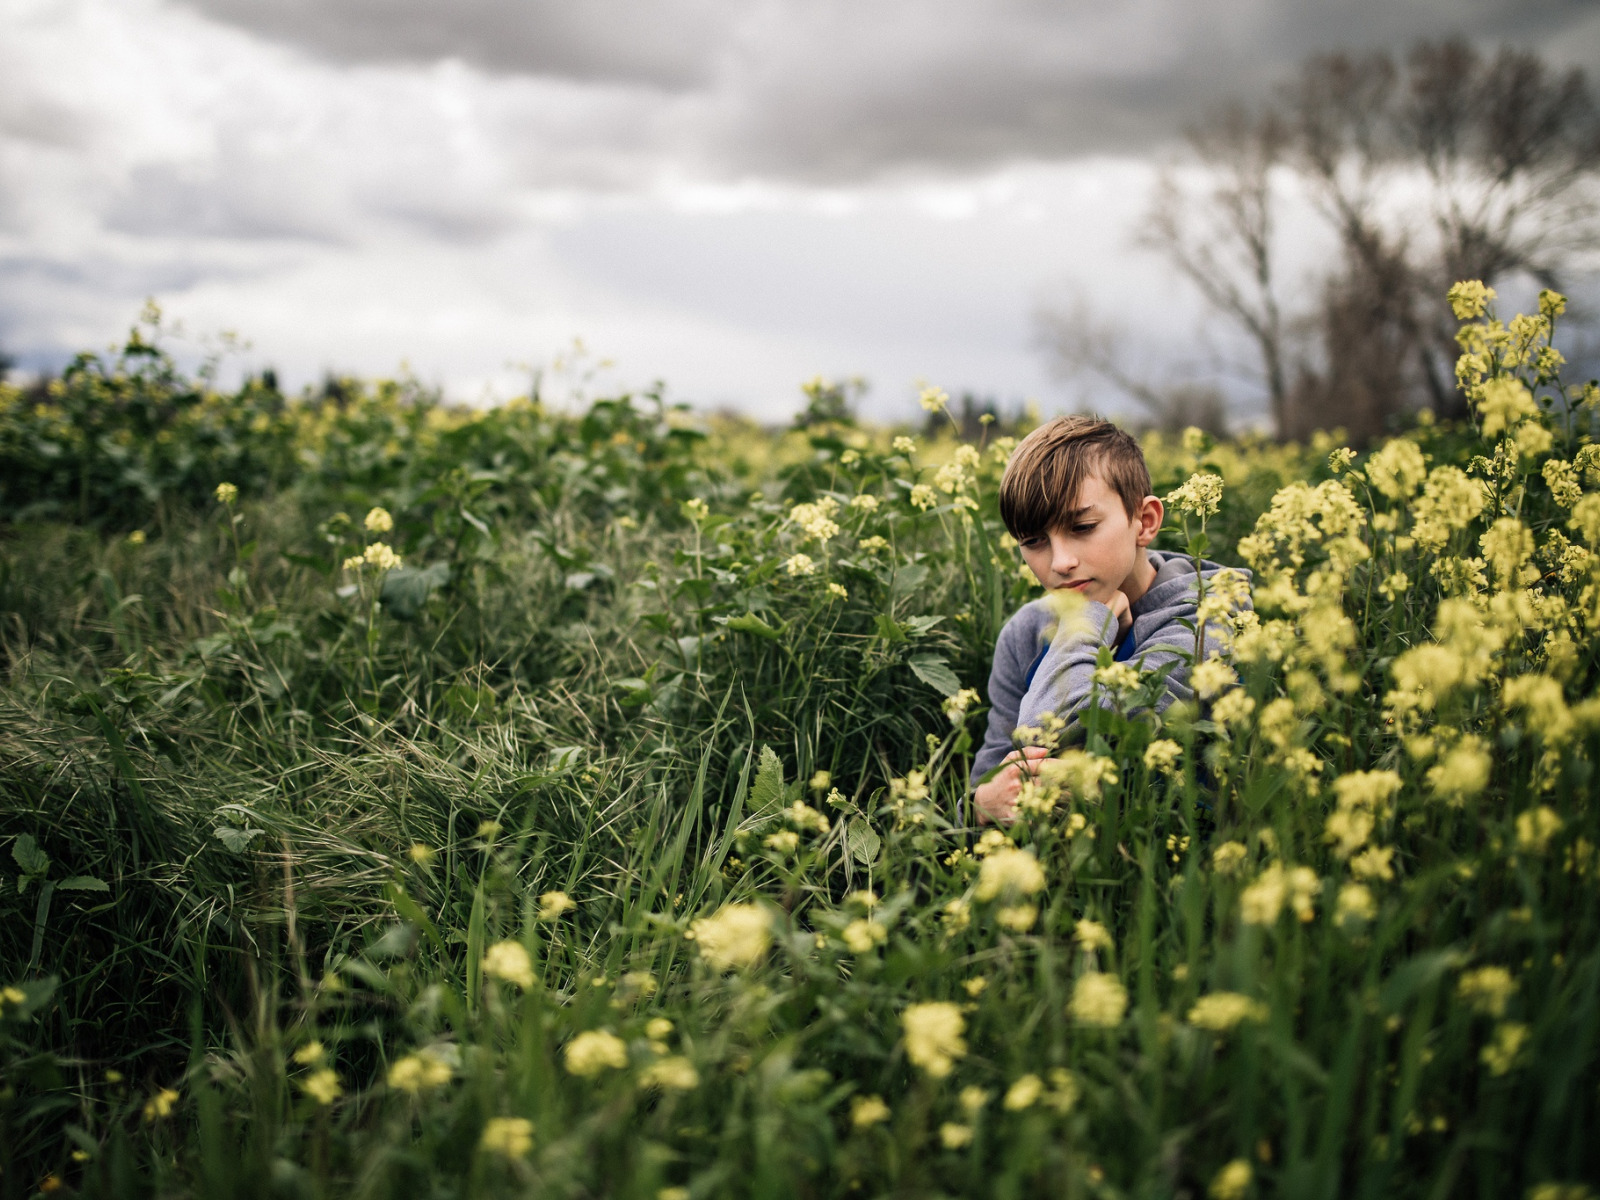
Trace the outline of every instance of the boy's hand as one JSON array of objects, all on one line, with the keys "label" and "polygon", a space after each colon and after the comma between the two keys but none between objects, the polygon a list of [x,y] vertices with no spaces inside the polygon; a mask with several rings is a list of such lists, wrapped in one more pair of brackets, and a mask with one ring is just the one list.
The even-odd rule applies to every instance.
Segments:
[{"label": "boy's hand", "polygon": [[1025,771],[1030,778],[1037,775],[1039,762],[1049,756],[1049,751],[1042,747],[1030,746],[1010,753],[1003,761],[1004,768],[990,780],[975,790],[974,797],[980,823],[1011,824],[1015,819],[1015,806]]}]

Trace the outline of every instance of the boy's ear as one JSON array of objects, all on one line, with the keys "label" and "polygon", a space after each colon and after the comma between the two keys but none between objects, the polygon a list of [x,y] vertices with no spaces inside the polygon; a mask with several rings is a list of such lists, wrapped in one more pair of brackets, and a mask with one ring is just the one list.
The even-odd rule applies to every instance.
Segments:
[{"label": "boy's ear", "polygon": [[1140,548],[1146,548],[1156,537],[1164,522],[1164,505],[1161,499],[1153,495],[1147,495],[1141,502],[1137,514],[1137,543]]}]

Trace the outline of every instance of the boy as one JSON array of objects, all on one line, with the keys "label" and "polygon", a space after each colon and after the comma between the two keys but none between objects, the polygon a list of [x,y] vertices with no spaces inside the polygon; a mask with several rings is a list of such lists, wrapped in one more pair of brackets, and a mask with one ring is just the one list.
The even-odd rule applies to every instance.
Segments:
[{"label": "boy", "polygon": [[[1031,571],[1046,590],[1073,589],[1087,601],[1082,618],[1055,636],[1056,614],[1046,596],[1026,604],[999,633],[988,690],[991,707],[984,742],[975,759],[971,775],[980,820],[1010,822],[1025,769],[1032,773],[1049,749],[1031,746],[1012,751],[1014,729],[1038,725],[1046,712],[1068,721],[1089,703],[1099,649],[1112,647],[1116,661],[1131,661],[1145,672],[1172,664],[1158,709],[1193,694],[1188,682],[1194,657],[1198,591],[1195,563],[1185,555],[1149,550],[1164,521],[1164,503],[1153,494],[1142,452],[1132,436],[1106,421],[1076,416],[1055,419],[1029,434],[1014,452],[1000,484],[999,511]],[[1226,632],[1208,621],[1203,658],[1224,650]],[[1201,574],[1209,580],[1225,568],[1203,561]],[[1001,763],[1008,764],[991,779],[978,782]]]}]

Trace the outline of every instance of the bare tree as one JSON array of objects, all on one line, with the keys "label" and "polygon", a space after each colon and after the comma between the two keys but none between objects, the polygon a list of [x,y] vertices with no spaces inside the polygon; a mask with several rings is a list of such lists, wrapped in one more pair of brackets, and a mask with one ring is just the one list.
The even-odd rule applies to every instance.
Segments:
[{"label": "bare tree", "polygon": [[1280,430],[1287,424],[1288,370],[1282,313],[1276,292],[1274,245],[1274,172],[1283,164],[1289,129],[1272,113],[1254,114],[1236,104],[1224,110],[1214,122],[1189,130],[1188,140],[1210,179],[1199,198],[1170,167],[1160,175],[1140,243],[1164,255],[1201,293],[1206,301],[1245,331],[1259,354],[1272,420]]},{"label": "bare tree", "polygon": [[[1533,54],[1507,48],[1487,58],[1461,40],[1418,44],[1402,62],[1383,52],[1360,57],[1339,54],[1311,57],[1266,103],[1253,109],[1235,103],[1186,135],[1193,168],[1161,173],[1138,241],[1164,256],[1254,347],[1274,426],[1283,438],[1338,424],[1359,441],[1380,435],[1404,410],[1426,406],[1447,417],[1465,413],[1451,370],[1455,326],[1443,298],[1451,282],[1474,277],[1493,284],[1520,276],[1556,288],[1596,261],[1600,245],[1600,118],[1581,71],[1554,72]],[[1301,307],[1286,313],[1278,292],[1275,203],[1291,184],[1303,190],[1336,239],[1337,252]],[[1113,372],[1081,355],[1100,375],[1116,380]]]}]

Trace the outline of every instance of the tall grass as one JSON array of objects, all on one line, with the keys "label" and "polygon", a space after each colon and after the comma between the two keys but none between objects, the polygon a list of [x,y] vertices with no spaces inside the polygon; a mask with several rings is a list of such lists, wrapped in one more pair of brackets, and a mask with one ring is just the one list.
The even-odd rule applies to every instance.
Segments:
[{"label": "tall grass", "polygon": [[[230,396],[178,375],[145,330],[117,363],[87,359],[45,399],[0,392],[0,452],[14,481],[0,555],[6,689],[0,700],[0,986],[0,1189],[112,1195],[1029,1195],[1581,1195],[1600,1170],[1593,1143],[1600,976],[1593,793],[1600,463],[1590,449],[1593,393],[1561,388],[1548,348],[1559,302],[1502,328],[1462,297],[1473,427],[1422,426],[1362,459],[1329,445],[1151,441],[1158,491],[1203,473],[1223,479],[1222,505],[1176,505],[1162,544],[1254,566],[1258,620],[1238,622],[1230,668],[1212,667],[1199,703],[1151,713],[1151,682],[1103,672],[1102,696],[1015,827],[970,828],[961,802],[995,633],[1031,592],[993,508],[1008,440],[968,447],[853,426],[820,387],[807,420],[780,438],[696,424],[651,396],[604,399],[571,416],[528,403],[461,413],[412,388],[352,388],[291,404],[256,381]],[[401,555],[400,568],[343,565],[378,541]]]}]

